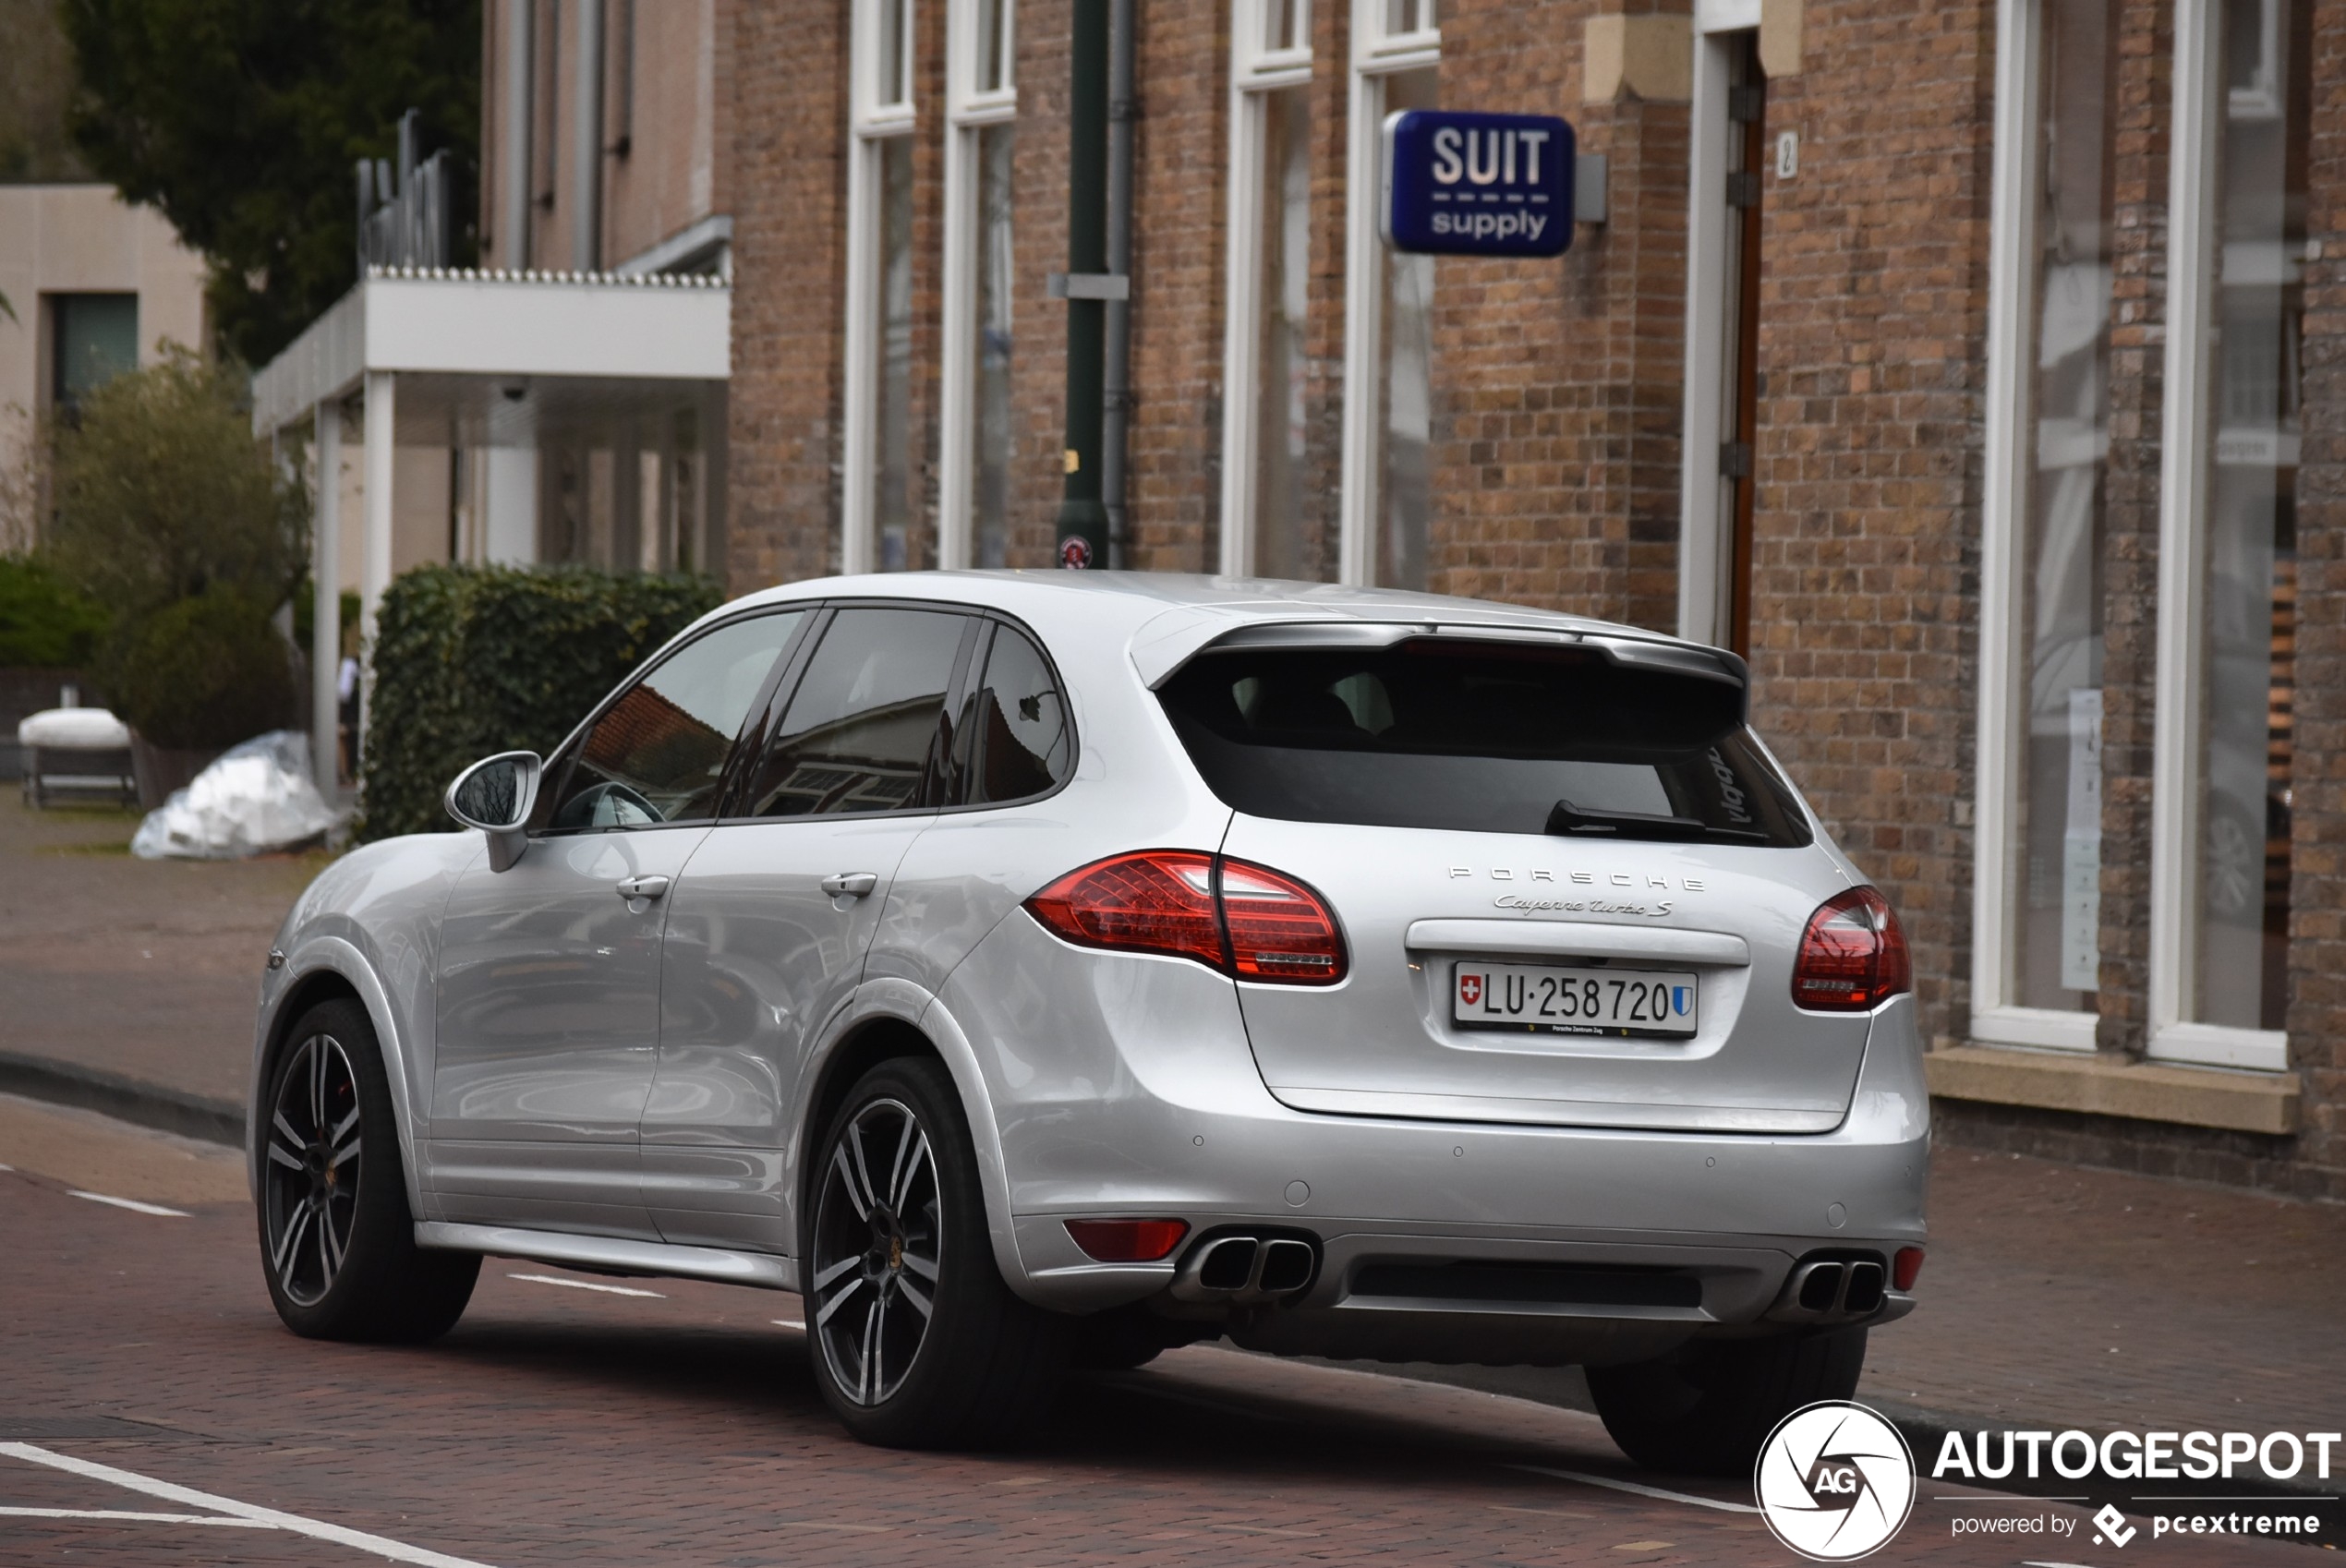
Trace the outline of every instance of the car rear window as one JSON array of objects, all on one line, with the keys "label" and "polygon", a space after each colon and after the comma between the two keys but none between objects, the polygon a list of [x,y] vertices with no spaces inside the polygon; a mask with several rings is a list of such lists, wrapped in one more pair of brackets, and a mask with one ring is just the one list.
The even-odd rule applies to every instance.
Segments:
[{"label": "car rear window", "polygon": [[1725,680],[1619,665],[1592,647],[1526,648],[1448,639],[1420,639],[1373,650],[1262,649],[1203,654],[1179,671],[1159,694],[1183,742],[1212,790],[1228,805],[1252,815],[1298,821],[1794,847],[1812,836],[1795,795],[1742,724],[1742,691]]}]

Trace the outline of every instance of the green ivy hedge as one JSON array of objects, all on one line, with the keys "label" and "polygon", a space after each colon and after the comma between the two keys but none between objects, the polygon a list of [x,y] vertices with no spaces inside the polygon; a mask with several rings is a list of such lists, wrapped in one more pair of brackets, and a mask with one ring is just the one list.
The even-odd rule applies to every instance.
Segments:
[{"label": "green ivy hedge", "polygon": [[385,591],[372,654],[374,681],[363,768],[362,838],[453,828],[441,803],[447,785],[465,766],[485,755],[517,748],[550,754],[596,703],[670,637],[721,601],[718,588],[705,579],[611,573],[573,566],[531,569],[427,566],[400,576]]}]

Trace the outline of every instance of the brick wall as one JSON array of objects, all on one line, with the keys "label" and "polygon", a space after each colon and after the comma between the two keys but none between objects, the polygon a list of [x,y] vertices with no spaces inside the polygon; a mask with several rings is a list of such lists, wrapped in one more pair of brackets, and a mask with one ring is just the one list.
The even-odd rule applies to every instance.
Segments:
[{"label": "brick wall", "polygon": [[1646,103],[1626,90],[1615,103],[1582,103],[1581,53],[1585,18],[1602,7],[1578,0],[1524,5],[1499,0],[1464,0],[1445,9],[1442,103],[1562,115],[1574,122],[1581,151],[1610,159],[1610,221],[1576,229],[1574,247],[1561,263],[1447,258],[1437,262],[1435,521],[1429,585],[1436,591],[1550,606],[1668,630],[1675,625],[1678,429],[1683,374],[1687,108],[1683,103]]},{"label": "brick wall", "polygon": [[838,552],[838,443],[842,355],[847,41],[844,6],[738,6],[732,43],[741,110],[733,117],[732,162],[736,184],[732,376],[729,393],[728,586],[734,594],[834,570]]},{"label": "brick wall", "polygon": [[1806,10],[1804,72],[1769,84],[1768,129],[1799,129],[1800,173],[1790,181],[1764,175],[1752,645],[1757,720],[1845,850],[1891,893],[1913,946],[1925,1037],[1948,1034],[1967,983],[1971,838],[1962,807],[1972,794],[1977,575],[1994,12],[1989,0],[1912,8],[1863,0],[1811,1]]},{"label": "brick wall", "polygon": [[2319,247],[2306,277],[2304,427],[2297,520],[2298,625],[2293,774],[2290,1035],[2306,1106],[2298,1142],[2307,1187],[2346,1200],[2346,0],[2319,0],[2315,8],[2309,235]]},{"label": "brick wall", "polygon": [[2146,1045],[2151,850],[2151,784],[2154,742],[2167,230],[2172,35],[2169,7],[2131,0],[2119,12],[2115,30],[2117,105],[2110,163],[2114,224],[2111,295],[2110,425],[2105,513],[2103,817],[2098,1046],[2106,1054],[2139,1056]]},{"label": "brick wall", "polygon": [[[1923,1029],[1939,1044],[1966,1038],[1996,0],[1899,7],[1877,0],[1808,0],[1800,71],[1769,83],[1767,134],[1799,133],[1798,175],[1764,176],[1751,647],[1758,720],[1843,845],[1897,902],[1914,945]],[[1627,90],[1607,103],[1581,102],[1585,21],[1622,0],[1450,0],[1444,8],[1443,103],[1561,112],[1610,163],[1610,222],[1582,228],[1562,263],[1440,260],[1435,296],[1433,585],[1438,590],[1574,609],[1666,629],[1675,623],[1689,109]],[[2346,1195],[2346,0],[2318,0],[2314,234],[2302,499],[2292,1034],[2308,1112],[2299,1138],[2271,1139],[1979,1105],[1946,1109],[1950,1138],[2190,1176]],[[829,570],[836,561],[843,268],[845,6],[741,7],[733,22],[736,254],[731,566],[734,590]],[[1129,564],[1149,570],[1212,571],[1218,557],[1226,229],[1229,8],[1215,7],[1140,6]],[[2125,0],[2120,18],[2120,115],[2111,163],[2118,223],[2108,530],[2101,1046],[2138,1054],[2145,1029],[2171,24],[2164,0]],[[1068,0],[1022,0],[1018,19],[1011,564],[1050,564],[1063,477],[1065,311],[1044,280],[1065,266]],[[1312,263],[1307,375],[1313,526],[1334,537],[1340,446],[1348,5],[1315,6]],[[916,242],[917,563],[933,558],[943,129],[940,7],[923,6]],[[1632,9],[1685,15],[1686,0],[1628,0]]]}]

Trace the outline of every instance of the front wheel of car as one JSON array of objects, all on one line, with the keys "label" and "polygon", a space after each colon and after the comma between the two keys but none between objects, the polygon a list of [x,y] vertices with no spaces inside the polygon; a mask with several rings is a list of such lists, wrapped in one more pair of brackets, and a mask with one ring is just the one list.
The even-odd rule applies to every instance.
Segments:
[{"label": "front wheel of car", "polygon": [[826,1399],[857,1438],[889,1447],[926,1448],[997,1441],[1023,1429],[1048,1403],[1066,1364],[1066,1321],[1034,1308],[1011,1294],[995,1263],[973,1150],[950,1077],[932,1059],[913,1057],[885,1061],[858,1080],[832,1119],[820,1148],[805,1286],[806,1315],[815,1374]]},{"label": "front wheel of car", "polygon": [[1854,1329],[1745,1340],[1696,1340],[1658,1359],[1621,1366],[1588,1368],[1587,1380],[1598,1411],[1616,1444],[1641,1466],[1668,1472],[1720,1476],[1748,1476],[1767,1436],[1785,1415],[1814,1402],[1853,1396],[1866,1354],[1867,1330]]},{"label": "front wheel of car", "polygon": [[320,1003],[302,1014],[275,1056],[260,1105],[260,1236],[267,1287],[280,1318],[294,1333],[310,1338],[417,1343],[435,1338],[453,1327],[469,1301],[479,1269],[478,1257],[417,1248],[387,1078],[369,1016],[355,999]]}]

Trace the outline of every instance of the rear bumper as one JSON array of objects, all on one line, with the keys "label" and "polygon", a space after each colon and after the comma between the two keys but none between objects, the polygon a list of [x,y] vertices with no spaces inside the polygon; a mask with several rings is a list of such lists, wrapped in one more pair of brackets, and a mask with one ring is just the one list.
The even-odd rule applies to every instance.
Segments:
[{"label": "rear bumper", "polygon": [[[1829,1132],[1755,1136],[1316,1115],[1279,1104],[1263,1085],[1227,981],[1185,960],[1075,954],[1016,915],[989,937],[941,996],[977,1054],[998,1130],[1019,1295],[1050,1309],[1084,1313],[1158,1297],[1171,1285],[1177,1262],[1111,1266],[1085,1258],[1064,1229],[1068,1218],[1165,1215],[1188,1220],[1192,1233],[1264,1226],[1312,1236],[1323,1256],[1312,1285],[1288,1302],[1254,1313],[1244,1342],[1319,1354],[1404,1354],[1416,1335],[1432,1359],[1445,1340],[1505,1345],[1497,1358],[1576,1360],[1702,1333],[1775,1331],[1765,1314],[1797,1260],[1824,1248],[1890,1254],[1923,1241],[1929,1121],[1910,998],[1878,1012],[1847,1116]],[[1702,1283],[1699,1302],[1664,1310],[1446,1304],[1372,1297],[1356,1288],[1361,1270],[1377,1262],[1501,1261],[1687,1271]]]}]

